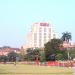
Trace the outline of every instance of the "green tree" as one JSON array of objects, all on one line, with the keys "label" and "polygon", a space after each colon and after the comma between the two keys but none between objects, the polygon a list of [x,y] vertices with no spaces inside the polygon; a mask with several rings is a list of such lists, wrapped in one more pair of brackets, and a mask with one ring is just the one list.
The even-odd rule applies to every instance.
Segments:
[{"label": "green tree", "polygon": [[62,50],[60,50],[60,47],[62,43],[63,43],[61,39],[51,39],[51,41],[50,41],[45,44],[45,49],[44,47],[45,52],[46,60],[55,60],[55,57],[57,54],[62,52]]},{"label": "green tree", "polygon": [[72,37],[70,32],[63,32],[62,35],[62,40],[68,42],[70,41]]},{"label": "green tree", "polygon": [[8,61],[8,57],[4,55],[1,55],[0,58],[0,62],[7,62]]},{"label": "green tree", "polygon": [[57,54],[56,56],[56,60],[61,60],[62,59],[63,61],[63,54]]},{"label": "green tree", "polygon": [[10,52],[8,55],[9,61],[16,61],[16,57],[20,57],[19,56],[16,52]]},{"label": "green tree", "polygon": [[70,48],[69,52],[71,60],[72,59],[74,59],[75,57],[75,48]]},{"label": "green tree", "polygon": [[24,59],[30,61],[32,61],[36,60],[37,55],[40,59],[40,49],[38,48],[35,49],[29,48],[28,47],[27,54],[25,54]]},{"label": "green tree", "polygon": [[45,52],[44,51],[40,51],[40,60],[41,62],[45,62],[46,61],[45,56]]},{"label": "green tree", "polygon": [[[64,43],[64,41],[68,44],[69,44],[69,40],[70,41],[72,37],[70,32],[64,32],[63,31],[62,36],[61,38]],[[71,59],[70,55],[69,51],[70,53],[70,50],[68,46],[65,50],[66,50],[67,54],[67,58],[68,60]]]}]

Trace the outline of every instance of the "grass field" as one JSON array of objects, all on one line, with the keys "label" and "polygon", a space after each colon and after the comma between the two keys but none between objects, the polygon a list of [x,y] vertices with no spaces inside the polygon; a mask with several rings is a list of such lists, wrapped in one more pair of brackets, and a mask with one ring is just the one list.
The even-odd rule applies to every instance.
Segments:
[{"label": "grass field", "polygon": [[71,68],[57,67],[55,67],[43,66],[31,65],[17,64],[16,66],[13,64],[0,64],[0,75],[74,75],[72,73],[72,69]]}]

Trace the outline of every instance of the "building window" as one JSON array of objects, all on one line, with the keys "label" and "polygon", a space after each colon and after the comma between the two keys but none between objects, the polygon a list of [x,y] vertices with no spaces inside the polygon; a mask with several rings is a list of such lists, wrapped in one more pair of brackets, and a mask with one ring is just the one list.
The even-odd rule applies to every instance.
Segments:
[{"label": "building window", "polygon": [[44,35],[44,39],[46,39],[46,37],[48,36]]},{"label": "building window", "polygon": [[41,46],[42,42],[42,40],[43,39],[39,38],[39,46]]},{"label": "building window", "polygon": [[39,38],[39,43],[41,43],[41,38]]},{"label": "building window", "polygon": [[39,28],[39,32],[42,32],[42,28]]},{"label": "building window", "polygon": [[41,32],[40,34],[39,32],[39,38],[43,37],[42,36]]},{"label": "building window", "polygon": [[49,28],[49,32],[51,32],[51,28]]},{"label": "building window", "polygon": [[44,33],[44,36],[46,36],[46,33]]},{"label": "building window", "polygon": [[46,32],[46,28],[44,28],[44,32]]}]

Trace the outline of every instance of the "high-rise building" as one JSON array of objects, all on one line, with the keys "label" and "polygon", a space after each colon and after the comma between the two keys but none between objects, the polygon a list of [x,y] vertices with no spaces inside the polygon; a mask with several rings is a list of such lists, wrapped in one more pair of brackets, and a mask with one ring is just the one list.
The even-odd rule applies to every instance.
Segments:
[{"label": "high-rise building", "polygon": [[40,23],[34,23],[32,26],[31,32],[29,33],[28,38],[28,47],[30,48],[34,48],[39,47],[37,48],[44,47],[44,44],[48,42],[50,40],[55,37],[55,35],[53,31],[53,29],[51,25],[51,24],[44,22],[45,23],[42,22]]}]

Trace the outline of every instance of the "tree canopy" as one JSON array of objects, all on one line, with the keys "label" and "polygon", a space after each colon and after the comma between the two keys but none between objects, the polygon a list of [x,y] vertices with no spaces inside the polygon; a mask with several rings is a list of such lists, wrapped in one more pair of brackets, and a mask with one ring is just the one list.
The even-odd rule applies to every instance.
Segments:
[{"label": "tree canopy", "polygon": [[[48,42],[45,44],[45,49],[44,47],[45,52],[46,60],[51,60],[50,57],[55,58],[55,56],[58,54],[56,53],[60,53],[64,51],[60,50],[60,47],[62,43],[63,43],[61,39],[52,39],[52,40]],[[55,60],[55,59],[54,58],[54,60]]]},{"label": "tree canopy", "polygon": [[62,40],[68,42],[70,41],[72,37],[70,32],[63,32],[62,35]]}]

